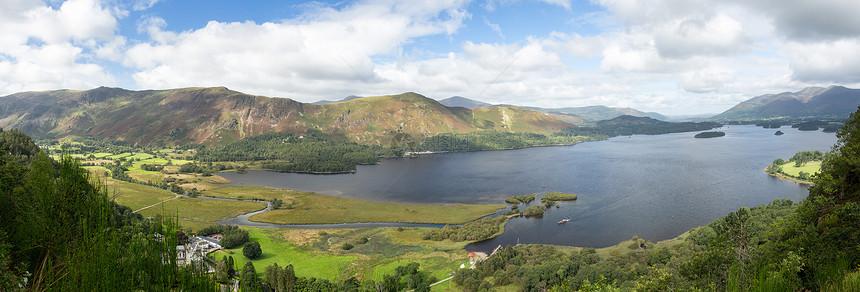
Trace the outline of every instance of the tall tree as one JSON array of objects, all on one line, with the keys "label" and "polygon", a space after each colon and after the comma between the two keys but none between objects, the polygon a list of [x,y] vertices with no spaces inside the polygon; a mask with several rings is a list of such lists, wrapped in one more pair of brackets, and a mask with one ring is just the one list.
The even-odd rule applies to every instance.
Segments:
[{"label": "tall tree", "polygon": [[242,291],[251,292],[262,291],[259,279],[256,274],[256,271],[252,262],[248,261],[243,268],[241,275],[241,287]]}]

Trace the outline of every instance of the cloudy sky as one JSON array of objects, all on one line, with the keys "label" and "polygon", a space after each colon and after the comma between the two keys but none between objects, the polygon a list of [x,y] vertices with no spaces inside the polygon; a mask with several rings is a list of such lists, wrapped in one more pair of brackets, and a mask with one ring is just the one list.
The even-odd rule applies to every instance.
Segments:
[{"label": "cloudy sky", "polygon": [[164,89],[197,86],[222,86],[252,94],[289,98],[306,102],[356,95],[383,95],[414,91],[436,99],[459,95],[487,102],[550,107],[597,105],[629,107],[666,114],[719,113],[755,95],[799,90],[805,87],[837,85],[860,88],[860,1],[852,0],[487,0],[249,1],[227,0],[0,0],[0,95],[29,90],[86,89],[104,85],[132,89]]}]

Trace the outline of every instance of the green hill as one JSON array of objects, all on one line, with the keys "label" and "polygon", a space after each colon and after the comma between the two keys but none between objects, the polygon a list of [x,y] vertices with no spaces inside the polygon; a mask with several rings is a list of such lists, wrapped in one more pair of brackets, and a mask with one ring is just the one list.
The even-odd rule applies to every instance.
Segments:
[{"label": "green hill", "polygon": [[446,106],[416,93],[360,98],[320,105],[298,102],[291,99],[249,95],[222,87],[134,91],[117,88],[101,87],[84,91],[64,90],[17,93],[0,98],[0,127],[17,128],[30,135],[40,138],[60,138],[72,135],[88,135],[125,141],[139,145],[173,145],[189,143],[211,144],[235,142],[244,138],[263,134],[289,132],[303,135],[310,130],[319,130],[335,138],[367,144],[388,144],[392,136],[401,132],[416,136],[427,137],[446,132],[463,133],[486,130],[509,130],[536,133],[551,133],[572,125],[543,113],[514,107],[491,109],[469,109]]}]

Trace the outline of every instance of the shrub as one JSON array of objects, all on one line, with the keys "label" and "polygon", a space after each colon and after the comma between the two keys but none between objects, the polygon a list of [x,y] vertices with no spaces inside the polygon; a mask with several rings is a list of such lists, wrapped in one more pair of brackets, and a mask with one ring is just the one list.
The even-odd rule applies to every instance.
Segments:
[{"label": "shrub", "polygon": [[526,217],[538,216],[542,216],[544,214],[545,210],[544,205],[539,205],[541,206],[531,206],[525,209],[523,213]]},{"label": "shrub", "polygon": [[344,250],[349,250],[353,248],[354,246],[352,244],[348,243],[345,243],[340,247]]},{"label": "shrub", "polygon": [[242,251],[244,256],[250,259],[256,259],[260,257],[262,253],[261,247],[259,243],[257,242],[246,242],[243,247]]},{"label": "shrub", "polygon": [[541,202],[552,201],[571,201],[576,200],[578,196],[575,194],[569,194],[561,192],[549,192],[541,198]]}]

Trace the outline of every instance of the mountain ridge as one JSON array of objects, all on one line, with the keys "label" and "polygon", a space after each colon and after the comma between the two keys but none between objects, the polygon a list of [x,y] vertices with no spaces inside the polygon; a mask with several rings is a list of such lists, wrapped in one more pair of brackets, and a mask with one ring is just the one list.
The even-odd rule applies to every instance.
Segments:
[{"label": "mountain ridge", "polygon": [[849,114],[855,111],[860,103],[860,89],[854,89],[833,85],[828,87],[808,87],[796,92],[785,92],[774,94],[767,94],[754,97],[740,103],[721,113],[710,118],[713,120],[747,120],[777,118],[847,118]]},{"label": "mountain ridge", "polygon": [[148,90],[136,91],[117,88],[100,87],[88,90],[63,90],[17,93],[0,97],[0,128],[16,128],[39,138],[59,138],[72,135],[89,135],[126,141],[136,144],[171,145],[189,143],[209,144],[226,143],[261,134],[287,132],[302,134],[312,130],[319,130],[335,138],[370,144],[386,144],[397,133],[426,137],[446,132],[462,133],[486,130],[520,131],[548,134],[573,125],[564,122],[544,113],[516,108],[489,110],[476,110],[445,106],[432,99],[411,92],[395,95],[357,98],[345,101],[319,105],[299,102],[288,98],[279,98],[251,95],[221,87],[197,87],[162,90]]},{"label": "mountain ridge", "polygon": [[448,106],[469,108],[473,109],[480,108],[506,106],[513,106],[542,112],[550,114],[566,122],[576,124],[592,124],[602,120],[607,120],[626,115],[641,117],[650,117],[659,120],[668,120],[668,117],[655,112],[644,112],[631,108],[611,107],[599,105],[595,106],[574,107],[552,108],[510,105],[502,105],[492,104],[475,100],[460,96],[453,96],[445,99],[439,100],[441,104]]}]

